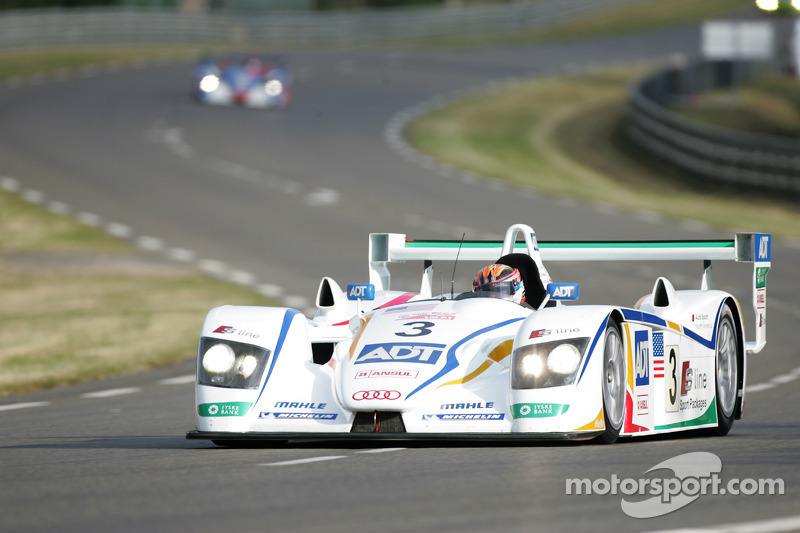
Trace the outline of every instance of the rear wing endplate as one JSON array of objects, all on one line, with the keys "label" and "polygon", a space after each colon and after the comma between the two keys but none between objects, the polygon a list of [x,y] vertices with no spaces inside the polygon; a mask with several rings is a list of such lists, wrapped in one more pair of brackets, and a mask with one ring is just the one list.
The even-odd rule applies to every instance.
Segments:
[{"label": "rear wing endplate", "polygon": [[[733,240],[634,241],[564,241],[538,242],[532,229],[524,225],[515,225],[508,229],[504,241],[429,240],[409,239],[405,234],[391,233],[370,233],[369,250],[370,282],[379,290],[389,290],[391,281],[389,264],[417,260],[428,263],[436,260],[493,262],[511,249],[525,254],[534,249],[542,261],[678,261],[698,260],[703,262],[702,290],[711,289],[711,261],[733,261],[754,264],[752,287],[752,301],[755,314],[755,341],[746,343],[747,353],[759,353],[766,342],[766,277],[771,265],[771,235],[764,233],[735,233]],[[430,281],[430,276],[424,277],[421,293],[431,294],[431,288],[425,285],[425,280]],[[522,233],[526,242],[516,242],[516,233]]]}]

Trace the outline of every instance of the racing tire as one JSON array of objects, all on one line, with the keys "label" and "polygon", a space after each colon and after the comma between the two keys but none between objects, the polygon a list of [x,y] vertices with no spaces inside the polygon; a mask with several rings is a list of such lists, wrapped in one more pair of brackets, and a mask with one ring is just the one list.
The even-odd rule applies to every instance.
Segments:
[{"label": "racing tire", "polygon": [[613,319],[609,319],[606,329],[603,356],[603,365],[601,373],[603,407],[605,430],[598,438],[599,442],[606,444],[614,443],[618,438],[624,422],[625,412],[626,379],[625,368],[625,352],[619,326]]},{"label": "racing tire", "polygon": [[717,417],[718,425],[715,433],[720,436],[726,435],[730,430],[734,421],[738,396],[740,349],[740,345],[733,313],[726,303],[721,313],[716,332],[715,361],[715,392]]}]

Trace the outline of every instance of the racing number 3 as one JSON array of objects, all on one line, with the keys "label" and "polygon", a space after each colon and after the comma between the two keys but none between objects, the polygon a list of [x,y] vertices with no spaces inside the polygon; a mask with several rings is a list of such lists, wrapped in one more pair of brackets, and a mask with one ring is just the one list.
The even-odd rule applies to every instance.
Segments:
[{"label": "racing number 3", "polygon": [[403,324],[403,326],[409,328],[414,331],[410,332],[406,331],[396,332],[395,335],[405,337],[411,337],[422,336],[427,335],[431,333],[431,328],[436,324],[432,322],[422,321],[418,321],[416,322],[411,322]]},{"label": "racing number 3", "polygon": [[677,347],[673,346],[667,348],[669,354],[667,359],[666,370],[666,376],[667,382],[665,388],[666,397],[665,402],[667,412],[677,412],[679,407],[678,398],[678,382],[676,373],[679,366],[678,362]]}]

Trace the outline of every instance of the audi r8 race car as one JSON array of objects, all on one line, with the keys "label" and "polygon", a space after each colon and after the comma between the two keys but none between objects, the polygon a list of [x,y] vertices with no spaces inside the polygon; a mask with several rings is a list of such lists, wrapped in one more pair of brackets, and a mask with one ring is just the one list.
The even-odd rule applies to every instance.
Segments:
[{"label": "audi r8 race car", "polygon": [[203,60],[195,68],[195,83],[194,92],[196,97],[200,102],[212,105],[241,105],[247,107],[282,109],[288,105],[291,95],[291,75],[288,69],[278,57],[250,55],[243,59]]},{"label": "audi r8 race car", "polygon": [[[369,235],[369,283],[351,284],[344,290],[332,279],[323,277],[315,300],[318,310],[310,320],[292,308],[224,306],[210,310],[203,325],[198,349],[196,387],[196,430],[187,432],[187,439],[210,439],[220,445],[240,445],[252,440],[335,439],[595,439],[609,444],[621,436],[648,435],[707,427],[724,436],[744,410],[747,355],[760,352],[766,343],[766,276],[771,264],[771,235],[739,232],[732,240],[712,241],[539,242],[530,226],[516,224],[507,230],[504,241],[419,241],[398,233]],[[666,277],[656,278],[651,292],[631,307],[620,305],[578,305],[579,285],[551,281],[545,261],[631,261],[636,260],[702,260],[704,268],[699,290],[676,290]],[[733,294],[711,288],[711,262],[722,260],[754,264],[752,286],[756,339],[746,342],[742,308]],[[433,294],[433,261],[479,261],[493,264],[484,270],[495,276],[488,291],[476,277],[474,292]],[[423,283],[414,291],[394,290],[389,269],[393,263],[421,261]],[[522,287],[525,300],[516,297]]]}]

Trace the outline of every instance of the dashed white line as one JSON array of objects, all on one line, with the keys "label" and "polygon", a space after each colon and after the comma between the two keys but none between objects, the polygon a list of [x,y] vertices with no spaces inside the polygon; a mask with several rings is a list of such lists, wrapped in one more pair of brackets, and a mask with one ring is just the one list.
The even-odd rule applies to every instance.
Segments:
[{"label": "dashed white line", "polygon": [[362,454],[383,453],[399,451],[405,450],[407,448],[397,447],[395,448],[383,448],[367,450],[363,450],[355,452],[356,453]]},{"label": "dashed white line", "polygon": [[98,398],[106,398],[125,395],[130,394],[141,392],[141,388],[135,387],[129,387],[127,388],[122,388],[110,389],[94,392],[81,394],[80,397],[83,398],[95,399]]},{"label": "dashed white line", "polygon": [[162,385],[179,385],[183,384],[194,383],[195,379],[195,374],[188,374],[190,375],[178,376],[180,377],[167,378],[160,380],[158,383]]},{"label": "dashed white line", "polygon": [[800,379],[800,366],[790,371],[778,375],[765,382],[746,386],[746,392],[750,393],[753,392],[758,392],[771,389],[790,382]]},{"label": "dashed white line", "polygon": [[302,459],[284,461],[271,463],[262,463],[257,466],[285,466],[311,463],[338,459],[347,458],[347,456],[317,456],[319,457],[314,457]]},{"label": "dashed white line", "polygon": [[28,408],[47,406],[51,404],[51,402],[45,401],[39,402],[27,402],[11,404],[4,405],[0,405],[0,411],[7,411]]},{"label": "dashed white line", "polygon": [[768,519],[734,524],[724,524],[705,527],[687,528],[653,531],[650,533],[774,533],[790,531],[795,531],[800,528],[800,516],[791,516],[789,517]]}]

